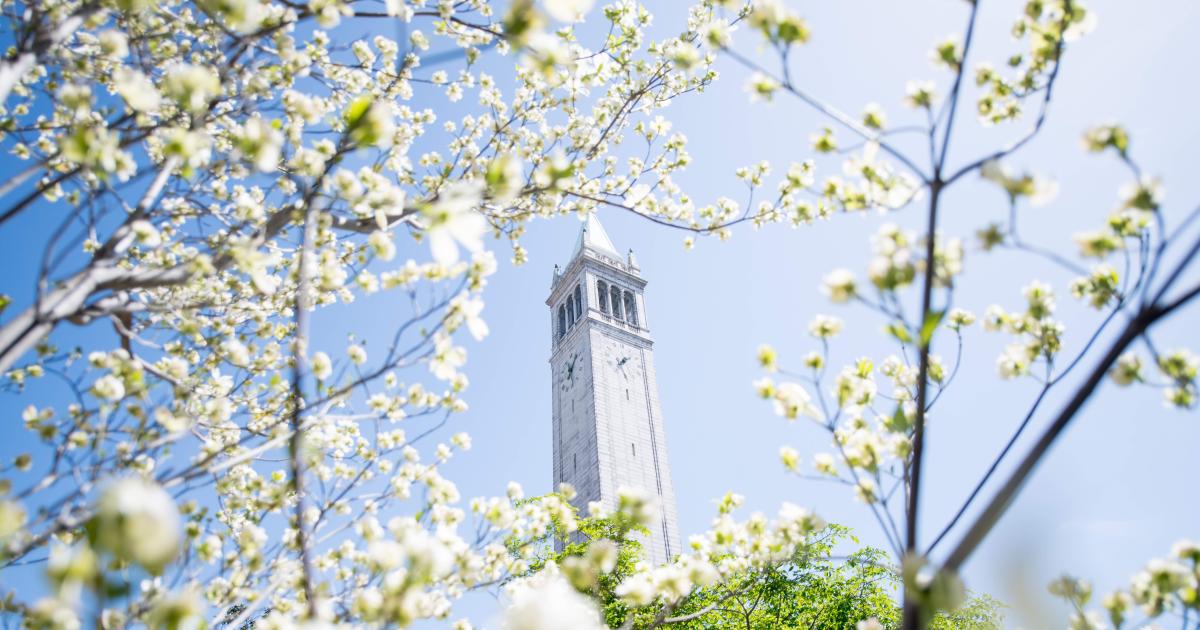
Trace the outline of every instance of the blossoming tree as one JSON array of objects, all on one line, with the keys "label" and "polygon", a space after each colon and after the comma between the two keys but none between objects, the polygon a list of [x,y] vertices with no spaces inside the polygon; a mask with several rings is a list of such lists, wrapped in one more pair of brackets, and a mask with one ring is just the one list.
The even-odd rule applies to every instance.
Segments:
[{"label": "blossoming tree", "polygon": [[[496,264],[489,237],[508,240],[513,262],[524,262],[523,231],[527,222],[617,207],[696,235],[727,238],[736,224],[803,223],[870,208],[927,213],[922,234],[882,226],[864,284],[848,271],[832,271],[826,286],[832,301],[858,303],[886,317],[895,355],[848,365],[827,383],[828,344],[841,322],[823,315],[810,326],[821,347],[790,372],[769,346],[759,352],[769,376],[757,386],[785,418],[809,417],[830,433],[836,452],[813,457],[818,474],[842,481],[871,507],[904,578],[904,626],[916,629],[962,597],[956,573],[1015,498],[1026,478],[1108,374],[1118,385],[1159,384],[1176,407],[1195,406],[1197,359],[1187,351],[1158,351],[1149,332],[1200,293],[1187,277],[1200,244],[1164,219],[1159,183],[1140,172],[1121,126],[1097,127],[1085,138],[1090,151],[1109,152],[1130,167],[1134,182],[1109,221],[1078,237],[1082,257],[1099,259],[1095,268],[1024,242],[1014,221],[1022,205],[1044,193],[1039,178],[1010,172],[1003,164],[1041,129],[1069,41],[1086,31],[1091,15],[1074,0],[1030,1],[1013,28],[1024,47],[1000,68],[970,58],[977,5],[964,2],[964,36],[934,47],[950,88],[913,82],[907,103],[927,115],[928,159],[900,152],[880,106],[853,117],[810,94],[790,75],[789,52],[807,41],[810,26],[780,2],[700,1],[672,38],[649,40],[650,12],[632,0],[592,8],[590,1],[383,0],[15,0],[2,6],[8,50],[0,63],[0,126],[4,147],[23,164],[0,184],[0,226],[7,243],[22,237],[12,228],[34,212],[54,222],[30,292],[2,298],[0,368],[14,397],[36,378],[61,382],[61,396],[27,402],[22,421],[38,447],[4,464],[0,519],[0,566],[6,572],[44,563],[49,589],[19,588],[5,596],[3,611],[36,627],[200,626],[407,625],[421,619],[457,619],[454,604],[465,592],[507,584],[509,628],[584,627],[601,623],[586,588],[543,559],[546,532],[577,527],[567,489],[531,502],[514,483],[505,496],[464,501],[440,467],[472,442],[438,429],[466,405],[463,336],[486,337],[483,296]],[[932,353],[977,316],[949,307],[962,266],[962,240],[938,231],[943,192],[976,173],[997,183],[1013,207],[1012,222],[980,227],[985,245],[1017,248],[1078,273],[1070,291],[1103,314],[1094,336],[1083,348],[1064,348],[1050,285],[1030,284],[1024,310],[988,310],[982,324],[1013,338],[999,365],[1005,378],[1038,378],[1048,391],[1076,368],[1089,375],[973,523],[958,523],[998,467],[994,465],[943,535],[922,548],[916,538],[928,413],[957,371]],[[796,161],[767,200],[746,209],[726,199],[699,206],[672,178],[693,159],[658,110],[678,98],[701,98],[720,55],[746,65],[753,99],[791,99],[828,117],[829,126],[813,135],[812,160]],[[657,606],[648,626],[692,620],[671,612],[699,588],[717,593],[728,577],[778,570],[825,527],[819,516],[788,503],[775,518],[736,519],[732,494],[713,523],[672,565],[638,567],[614,590],[632,606]],[[384,291],[402,292],[410,305],[387,348],[312,348],[308,328],[312,311]],[[1197,546],[1185,543],[1104,604],[1116,625],[1138,604],[1152,617],[1197,607]],[[988,124],[1030,126],[1018,141],[960,165],[945,159],[966,106]],[[1067,580],[1055,588],[1077,606],[1076,625],[1099,623],[1080,582]],[[653,507],[645,496],[628,489],[615,516],[644,522]],[[94,331],[92,347],[61,349],[57,340],[66,325]],[[594,581],[612,569],[603,546],[583,556]],[[765,68],[737,45],[766,45],[780,63]],[[848,177],[822,176],[819,165],[844,152]],[[754,189],[766,185],[768,164],[738,172]],[[800,453],[784,447],[783,464],[798,471]],[[935,555],[949,532],[962,532],[947,553]],[[893,384],[892,397],[879,395],[877,377]],[[857,145],[841,149],[838,134],[855,136]]]}]

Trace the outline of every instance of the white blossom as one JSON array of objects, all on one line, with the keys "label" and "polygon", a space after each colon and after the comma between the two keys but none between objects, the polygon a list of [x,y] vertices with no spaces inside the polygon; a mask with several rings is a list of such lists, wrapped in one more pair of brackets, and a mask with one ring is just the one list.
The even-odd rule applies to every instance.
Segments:
[{"label": "white blossom", "polygon": [[161,101],[160,95],[152,82],[139,71],[127,68],[121,68],[115,72],[113,78],[117,93],[122,97],[131,109],[140,112],[154,112],[159,108]]},{"label": "white blossom", "polygon": [[483,250],[482,236],[486,228],[486,220],[476,212],[482,193],[482,187],[474,182],[462,182],[450,186],[439,195],[438,200],[427,208],[423,213],[427,222],[426,233],[434,259],[445,266],[453,263],[459,260],[458,245],[473,253],[477,253]]},{"label": "white blossom", "polygon": [[180,62],[167,69],[162,85],[165,92],[171,98],[183,109],[194,114],[200,112],[209,106],[209,101],[217,96],[221,91],[220,79],[212,68]]},{"label": "white blossom", "polygon": [[578,21],[585,14],[589,11],[593,4],[594,0],[543,0],[543,4],[547,12],[550,16],[556,20],[564,22],[571,22]]},{"label": "white blossom", "polygon": [[110,373],[101,377],[94,382],[92,388],[92,392],[97,396],[104,399],[112,401],[119,400],[125,396],[126,390],[123,381]]},{"label": "white blossom", "polygon": [[226,340],[222,343],[222,351],[230,362],[234,365],[240,367],[248,367],[251,361],[251,357],[248,349],[243,343],[236,339],[231,338]]},{"label": "white blossom", "polygon": [[590,600],[577,592],[556,572],[548,571],[510,586],[507,590],[511,602],[505,609],[499,626],[505,630],[559,630],[567,628],[583,630],[598,630],[605,627],[600,621],[599,612]]},{"label": "white blossom", "polygon": [[98,546],[111,552],[119,558],[139,564],[153,572],[158,572],[174,559],[179,550],[181,524],[178,511],[170,495],[158,485],[135,477],[127,477],[112,482],[105,488],[97,502],[93,526]]},{"label": "white blossom", "polygon": [[270,172],[276,169],[280,160],[283,137],[282,133],[273,127],[271,123],[258,116],[250,117],[243,125],[236,137],[236,146],[245,159],[252,163],[258,171]]},{"label": "white blossom", "polygon": [[319,380],[327,380],[332,374],[332,363],[329,356],[325,352],[319,351],[312,355],[310,362],[313,375]]},{"label": "white blossom", "polygon": [[837,269],[825,276],[823,283],[823,289],[832,301],[836,303],[844,303],[850,300],[855,296],[856,290],[855,279],[853,273],[845,269]]},{"label": "white blossom", "polygon": [[396,248],[391,236],[388,232],[381,230],[375,230],[368,238],[368,242],[375,256],[384,261],[391,261],[395,256],[396,252]]}]

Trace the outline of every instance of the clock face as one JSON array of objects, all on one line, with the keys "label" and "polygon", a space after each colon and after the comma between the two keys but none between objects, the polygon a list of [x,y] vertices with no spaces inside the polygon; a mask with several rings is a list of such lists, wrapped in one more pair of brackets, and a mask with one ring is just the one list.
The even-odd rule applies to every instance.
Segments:
[{"label": "clock face", "polygon": [[606,350],[606,362],[609,368],[613,370],[619,375],[627,379],[634,375],[638,372],[639,365],[633,349],[623,345],[614,342],[609,345]]},{"label": "clock face", "polygon": [[568,357],[563,365],[559,375],[560,388],[565,392],[572,387],[579,378],[583,369],[579,351],[573,351]]}]

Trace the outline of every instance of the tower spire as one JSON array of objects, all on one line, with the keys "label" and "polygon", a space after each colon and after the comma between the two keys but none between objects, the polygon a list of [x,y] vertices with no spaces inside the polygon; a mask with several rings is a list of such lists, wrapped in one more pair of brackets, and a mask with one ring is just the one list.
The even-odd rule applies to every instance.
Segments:
[{"label": "tower spire", "polygon": [[621,257],[600,221],[595,212],[590,212],[582,223],[576,243],[571,256],[572,260],[579,255],[586,248],[603,255],[619,260]]}]

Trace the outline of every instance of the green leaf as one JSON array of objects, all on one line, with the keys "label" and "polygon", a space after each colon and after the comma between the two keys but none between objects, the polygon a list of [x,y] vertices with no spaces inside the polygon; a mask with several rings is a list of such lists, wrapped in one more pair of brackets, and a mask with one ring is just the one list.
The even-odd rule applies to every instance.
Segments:
[{"label": "green leaf", "polygon": [[350,103],[344,110],[343,117],[348,127],[352,129],[361,122],[363,117],[375,100],[370,95],[365,95],[359,97]]},{"label": "green leaf", "polygon": [[513,47],[519,49],[525,46],[532,35],[541,29],[544,23],[544,19],[536,9],[532,0],[516,0],[510,4],[509,9],[503,20],[505,37]]},{"label": "green leaf", "polygon": [[131,587],[130,583],[104,580],[103,589],[106,597],[110,599],[119,598],[126,596],[131,592]]},{"label": "green leaf", "polygon": [[887,325],[885,331],[905,345],[913,341],[912,337],[908,329],[902,322],[896,321]]},{"label": "green leaf", "polygon": [[906,433],[910,427],[909,425],[908,418],[901,405],[897,405],[895,410],[891,417],[886,419],[886,428],[895,433]]},{"label": "green leaf", "polygon": [[922,325],[920,337],[921,341],[921,347],[928,347],[934,333],[944,317],[946,312],[945,310],[935,311],[928,312]]}]

